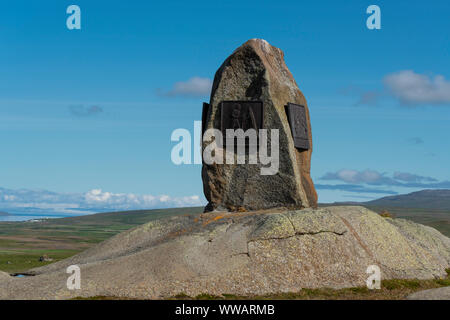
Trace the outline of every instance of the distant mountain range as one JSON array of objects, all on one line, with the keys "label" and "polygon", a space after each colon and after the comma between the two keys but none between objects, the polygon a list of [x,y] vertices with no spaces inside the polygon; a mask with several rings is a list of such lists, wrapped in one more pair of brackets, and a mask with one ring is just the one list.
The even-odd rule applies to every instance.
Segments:
[{"label": "distant mountain range", "polygon": [[440,189],[442,190],[424,190],[403,195],[389,196],[381,198],[376,200],[360,203],[361,204],[370,206],[395,207],[409,208],[426,209],[431,209],[450,210],[450,190]]},{"label": "distant mountain range", "polygon": [[0,210],[0,216],[4,216],[9,215],[9,214],[5,212],[1,212]]}]

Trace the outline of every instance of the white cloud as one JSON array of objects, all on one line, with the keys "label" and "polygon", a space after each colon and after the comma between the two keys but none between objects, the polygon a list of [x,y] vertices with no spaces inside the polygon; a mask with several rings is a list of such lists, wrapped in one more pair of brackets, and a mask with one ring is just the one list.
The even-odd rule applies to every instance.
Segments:
[{"label": "white cloud", "polygon": [[152,195],[146,194],[142,195],[127,193],[119,193],[105,192],[100,189],[94,189],[84,193],[56,193],[44,190],[31,190],[23,189],[17,190],[0,188],[0,209],[7,212],[12,210],[17,211],[32,212],[44,212],[50,214],[62,213],[73,214],[88,214],[98,212],[125,210],[133,210],[159,208],[201,206],[205,203],[196,195],[181,197],[173,197],[166,195]]},{"label": "white cloud", "polygon": [[212,85],[212,81],[208,78],[197,77],[193,77],[188,80],[184,82],[176,82],[173,87],[166,95],[171,96],[204,96],[210,94]]},{"label": "white cloud", "polygon": [[416,73],[411,70],[405,70],[390,74],[384,77],[383,82],[392,95],[399,99],[402,103],[411,104],[421,104],[425,103],[436,104],[441,104],[450,103],[450,81],[448,81],[441,75],[430,77],[426,75]]},{"label": "white cloud", "polygon": [[102,203],[109,202],[107,201],[111,198],[111,194],[108,192],[102,192],[102,190],[100,189],[94,189],[90,191],[89,190],[86,194],[85,192],[85,199],[87,203]]},{"label": "white cloud", "polygon": [[327,180],[338,180],[343,181],[349,183],[372,183],[378,181],[382,178],[382,174],[376,171],[372,170],[359,171],[355,170],[344,169],[338,171],[334,173],[328,173],[320,179]]},{"label": "white cloud", "polygon": [[392,174],[392,177],[387,176],[386,173],[381,173],[377,171],[368,169],[363,171],[344,169],[334,172],[329,172],[319,179],[322,180],[331,180],[344,182],[350,184],[361,185],[365,184],[369,185],[386,186],[391,186],[413,188],[429,188],[433,189],[440,188],[450,188],[450,181],[440,181],[432,177],[423,176],[410,173],[397,171]]},{"label": "white cloud", "polygon": [[393,178],[397,180],[408,182],[437,182],[438,180],[434,178],[430,177],[427,177],[409,173],[403,172],[396,172],[393,174]]}]

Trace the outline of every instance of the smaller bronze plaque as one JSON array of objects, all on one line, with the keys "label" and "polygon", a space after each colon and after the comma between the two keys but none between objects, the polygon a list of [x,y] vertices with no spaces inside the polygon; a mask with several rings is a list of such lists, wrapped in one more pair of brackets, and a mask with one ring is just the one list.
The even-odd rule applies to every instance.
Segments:
[{"label": "smaller bronze plaque", "polygon": [[310,149],[309,136],[308,128],[307,124],[306,113],[305,107],[301,105],[290,103],[287,104],[286,109],[291,130],[293,137],[294,142],[294,146],[297,148],[306,150]]},{"label": "smaller bronze plaque", "polygon": [[[223,101],[221,104],[221,130],[225,138],[227,129],[232,129],[234,130],[241,129],[245,132],[249,129],[255,129],[257,134],[258,130],[263,128],[263,101]],[[248,145],[248,142],[245,143]]]},{"label": "smaller bronze plaque", "polygon": [[202,135],[204,134],[205,130],[206,123],[209,110],[210,105],[208,103],[204,102],[203,101],[202,116]]}]

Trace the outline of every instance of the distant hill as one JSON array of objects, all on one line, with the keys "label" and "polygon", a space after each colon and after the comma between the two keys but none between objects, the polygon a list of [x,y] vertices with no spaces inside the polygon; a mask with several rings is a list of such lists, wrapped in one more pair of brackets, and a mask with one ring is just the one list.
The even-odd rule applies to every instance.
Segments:
[{"label": "distant hill", "polygon": [[440,189],[442,190],[424,190],[403,195],[390,196],[367,202],[362,203],[360,204],[371,206],[393,207],[412,208],[423,209],[427,209],[450,210],[450,190]]},{"label": "distant hill", "polygon": [[9,215],[8,213],[0,211],[0,216],[4,216]]}]

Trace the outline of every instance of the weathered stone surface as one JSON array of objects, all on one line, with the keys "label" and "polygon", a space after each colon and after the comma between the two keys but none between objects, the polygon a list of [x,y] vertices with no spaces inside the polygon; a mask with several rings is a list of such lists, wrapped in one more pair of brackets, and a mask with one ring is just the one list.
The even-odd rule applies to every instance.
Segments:
[{"label": "weathered stone surface", "polygon": [[[120,234],[74,257],[33,270],[36,276],[17,279],[9,276],[6,282],[0,273],[0,299],[61,299],[79,296],[112,296],[142,298],[163,298],[183,293],[193,296],[203,293],[249,295],[298,291],[302,288],[331,287],[335,288],[364,286],[367,278],[366,270],[369,265],[376,264],[381,268],[383,279],[398,278],[424,278],[446,277],[445,269],[450,266],[450,240],[434,229],[403,220],[384,218],[362,207],[330,207],[313,210],[309,209],[293,211],[277,210],[242,213],[211,213],[195,216],[183,216],[151,222]],[[74,263],[81,267],[81,290],[71,291],[66,288],[67,275],[66,268]]]},{"label": "weathered stone surface", "polygon": [[[202,174],[205,195],[209,203],[204,211],[223,210],[234,211],[242,209],[249,210],[257,210],[278,207],[298,208],[317,207],[317,195],[310,174],[310,163],[312,148],[312,141],[310,119],[306,100],[284,62],[284,55],[281,50],[260,39],[252,39],[243,44],[223,63],[216,73],[211,94],[209,111],[206,117],[205,129],[221,129],[221,119],[220,102],[225,101],[262,101],[264,105],[264,115],[263,128],[268,129],[279,129],[279,153],[280,157],[279,170],[276,175],[260,175],[260,164],[223,164],[203,165]],[[294,148],[294,142],[285,109],[288,102],[305,106],[310,150],[302,150]],[[208,144],[204,140],[203,149]]]},{"label": "weathered stone surface", "polygon": [[0,281],[6,281],[10,279],[12,277],[9,274],[4,272],[0,271]]},{"label": "weathered stone surface", "polygon": [[420,291],[412,294],[407,297],[408,300],[450,300],[450,287],[442,287],[444,288],[439,288]]}]

